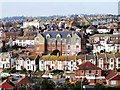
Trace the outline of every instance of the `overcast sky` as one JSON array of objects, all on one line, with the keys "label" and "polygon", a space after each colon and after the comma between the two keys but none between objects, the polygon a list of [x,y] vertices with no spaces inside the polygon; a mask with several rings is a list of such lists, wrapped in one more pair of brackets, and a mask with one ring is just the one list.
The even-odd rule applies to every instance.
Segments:
[{"label": "overcast sky", "polygon": [[55,0],[57,1],[53,0],[22,0],[1,0],[0,3],[0,17],[5,17],[9,16],[7,17],[14,16],[42,16],[46,15],[44,16],[55,15],[61,15],[78,14],[118,14],[118,1],[120,0],[114,0],[114,3],[113,0],[84,0],[84,3],[83,0]]}]

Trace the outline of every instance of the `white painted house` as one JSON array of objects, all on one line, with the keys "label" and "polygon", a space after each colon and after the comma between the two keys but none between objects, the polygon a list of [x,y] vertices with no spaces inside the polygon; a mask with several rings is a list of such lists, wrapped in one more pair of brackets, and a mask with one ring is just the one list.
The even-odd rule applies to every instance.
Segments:
[{"label": "white painted house", "polygon": [[33,27],[39,28],[40,27],[40,23],[39,20],[32,20],[30,21],[31,20],[23,22],[23,27],[26,28],[30,26],[35,26]]},{"label": "white painted house", "polygon": [[76,58],[75,60],[76,56],[58,56],[50,55],[52,56],[46,55],[44,56],[42,56],[39,61],[39,70],[43,71],[46,70],[68,70],[72,71],[77,69],[76,62]]},{"label": "white painted house", "polygon": [[16,70],[23,70],[24,68],[24,62],[27,57],[25,56],[19,56],[17,60],[16,61]]},{"label": "white painted house", "polygon": [[17,37],[16,40],[13,41],[13,45],[17,44],[19,46],[25,46],[34,45],[34,37],[33,36],[29,37],[28,36],[24,37]]},{"label": "white painted house", "polygon": [[38,70],[39,60],[39,56],[35,54],[31,54],[31,55],[20,58],[16,61],[16,70],[21,70],[26,69],[27,71],[31,70],[29,71],[34,71]]},{"label": "white painted house", "polygon": [[5,53],[0,53],[0,68],[5,69],[10,68],[11,58],[9,52],[3,52]]},{"label": "white painted house", "polygon": [[107,27],[107,26],[100,25],[102,26],[98,26],[97,31],[102,34],[103,32],[103,34],[108,33],[110,32]]}]

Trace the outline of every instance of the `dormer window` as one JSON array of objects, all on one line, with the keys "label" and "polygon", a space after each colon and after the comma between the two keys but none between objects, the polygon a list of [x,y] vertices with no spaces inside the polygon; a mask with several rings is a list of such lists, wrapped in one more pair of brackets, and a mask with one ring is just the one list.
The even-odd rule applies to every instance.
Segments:
[{"label": "dormer window", "polygon": [[57,33],[56,38],[61,38],[61,36],[62,35],[58,34]]},{"label": "dormer window", "polygon": [[46,36],[46,39],[50,38],[50,35],[48,33]]},{"label": "dormer window", "polygon": [[70,44],[71,40],[71,36],[69,35],[68,34],[66,41],[67,44]]}]

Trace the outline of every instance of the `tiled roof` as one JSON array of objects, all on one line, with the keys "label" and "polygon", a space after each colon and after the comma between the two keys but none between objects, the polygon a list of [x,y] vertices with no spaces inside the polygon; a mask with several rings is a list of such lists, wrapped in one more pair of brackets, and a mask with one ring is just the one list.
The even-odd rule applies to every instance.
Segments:
[{"label": "tiled roof", "polygon": [[49,58],[49,60],[57,60],[57,57],[59,56],[51,55]]},{"label": "tiled roof", "polygon": [[91,29],[95,30],[96,28],[94,26],[90,25],[87,29]]},{"label": "tiled roof", "polygon": [[80,68],[77,70],[101,70],[101,68],[100,68],[88,61],[89,62],[85,62],[77,66]]},{"label": "tiled roof", "polygon": [[34,40],[35,36],[34,35],[32,36],[20,36],[16,37],[16,39],[21,40]]},{"label": "tiled roof", "polygon": [[98,59],[101,58],[105,58],[105,54],[98,54]]},{"label": "tiled roof", "polygon": [[84,58],[85,60],[84,55],[79,55],[75,58],[78,59],[84,60]]},{"label": "tiled roof", "polygon": [[76,60],[76,56],[58,56],[54,55],[48,56],[50,55],[45,55],[41,57],[41,60],[58,60],[62,61],[69,60]]},{"label": "tiled roof", "polygon": [[120,57],[120,53],[117,53],[116,55],[116,59],[118,57]]},{"label": "tiled roof", "polygon": [[59,55],[58,60],[63,61],[67,60],[66,59],[66,56],[60,56]]},{"label": "tiled roof", "polygon": [[45,55],[41,57],[41,60],[48,60],[50,56],[49,55]]},{"label": "tiled roof", "polygon": [[32,82],[30,78],[28,76],[24,76],[19,79],[18,80],[16,83],[16,84],[20,83],[24,80],[26,79],[30,81],[31,82]]},{"label": "tiled roof", "polygon": [[106,36],[111,37],[119,37],[120,35],[120,34],[96,34],[89,37],[102,37]]},{"label": "tiled roof", "polygon": [[117,76],[118,75],[117,71],[111,70],[110,71],[109,69],[108,74],[106,77],[107,80],[109,80]]},{"label": "tiled roof", "polygon": [[76,60],[76,56],[69,56],[68,55],[67,60]]},{"label": "tiled roof", "polygon": [[110,80],[120,80],[120,75],[118,75],[113,78]]},{"label": "tiled roof", "polygon": [[13,89],[14,88],[14,84],[11,82],[6,80],[4,81],[0,84],[0,88],[9,89]]},{"label": "tiled roof", "polygon": [[75,33],[80,37],[81,36],[79,32],[73,31],[45,31],[43,34],[43,35],[45,38],[47,34],[49,34],[51,38],[56,38],[56,37],[59,33],[61,36],[61,38],[66,38],[68,34],[72,35],[72,32],[74,34]]},{"label": "tiled roof", "polygon": [[37,56],[37,54],[32,54],[28,56],[29,59],[34,60],[35,60],[35,59]]},{"label": "tiled roof", "polygon": [[114,58],[115,55],[113,54],[107,54],[107,57],[110,58]]}]

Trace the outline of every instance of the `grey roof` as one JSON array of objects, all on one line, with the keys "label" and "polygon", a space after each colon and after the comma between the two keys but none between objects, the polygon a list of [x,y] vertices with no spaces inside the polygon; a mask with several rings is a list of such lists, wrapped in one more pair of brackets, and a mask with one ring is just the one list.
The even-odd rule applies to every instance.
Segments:
[{"label": "grey roof", "polygon": [[20,56],[17,58],[23,58],[24,60],[28,57],[26,56]]},{"label": "grey roof", "polygon": [[94,59],[94,55],[86,55],[86,60]]},{"label": "grey roof", "polygon": [[45,31],[43,34],[43,35],[45,38],[47,34],[49,34],[51,38],[56,38],[56,35],[59,34],[61,35],[61,38],[66,38],[69,33],[72,37],[72,34],[76,34],[75,33],[80,37],[81,37],[80,32],[72,31]]}]

